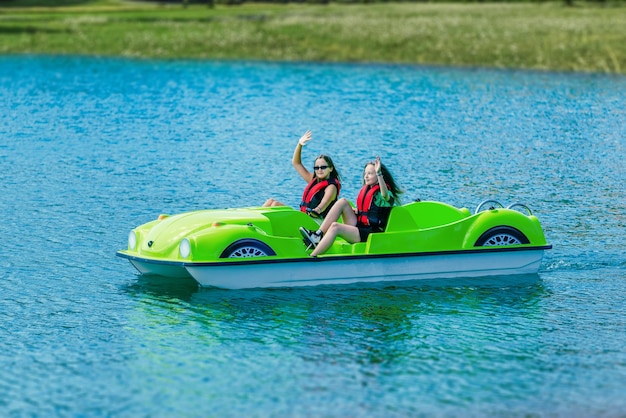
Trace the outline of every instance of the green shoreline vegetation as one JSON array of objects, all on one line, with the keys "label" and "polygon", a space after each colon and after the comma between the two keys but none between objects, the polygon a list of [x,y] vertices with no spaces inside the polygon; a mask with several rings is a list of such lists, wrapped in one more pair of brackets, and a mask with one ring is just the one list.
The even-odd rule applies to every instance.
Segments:
[{"label": "green shoreline vegetation", "polygon": [[134,2],[119,0],[76,1],[53,7],[42,7],[37,4],[64,4],[31,0],[0,0],[0,54],[66,54],[168,59],[214,59],[337,62],[390,63],[612,73],[626,74],[626,3],[620,0],[597,3],[582,2],[567,6],[565,2],[443,3],[439,2],[363,3],[246,3],[235,5],[216,4],[212,7],[200,4]]}]

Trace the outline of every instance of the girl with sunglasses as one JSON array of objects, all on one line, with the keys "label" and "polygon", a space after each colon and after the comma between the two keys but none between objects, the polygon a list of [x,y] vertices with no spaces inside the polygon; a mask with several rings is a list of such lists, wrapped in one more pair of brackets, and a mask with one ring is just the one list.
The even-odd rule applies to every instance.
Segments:
[{"label": "girl with sunglasses", "polygon": [[[381,162],[378,156],[375,161],[366,163],[363,175],[363,186],[358,195],[356,209],[352,207],[347,199],[343,198],[336,203],[322,223],[317,231],[311,231],[301,226],[300,231],[307,244],[313,246],[315,250],[310,254],[314,257],[326,251],[332,244],[337,236],[342,238],[351,243],[364,242],[371,233],[384,231],[392,206],[399,203],[399,195],[403,192],[397,185],[393,177],[386,167]],[[337,223],[341,216],[343,223]]]},{"label": "girl with sunglasses", "polygon": [[[340,176],[330,157],[322,154],[315,159],[313,173],[309,172],[307,168],[302,164],[301,157],[302,147],[306,145],[312,138],[312,131],[307,131],[299,140],[294,151],[292,159],[292,165],[307,184],[303,194],[299,209],[313,217],[318,217],[322,218],[326,216],[333,205],[337,200],[341,188],[340,181]],[[263,204],[263,207],[276,206],[286,206],[281,202],[271,198]]]}]

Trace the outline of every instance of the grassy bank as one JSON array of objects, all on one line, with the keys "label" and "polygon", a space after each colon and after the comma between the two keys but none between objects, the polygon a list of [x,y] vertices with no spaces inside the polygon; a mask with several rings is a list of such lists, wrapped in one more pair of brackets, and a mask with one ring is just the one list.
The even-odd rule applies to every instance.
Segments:
[{"label": "grassy bank", "polygon": [[626,73],[626,6],[601,7],[582,4],[576,7],[566,7],[561,3],[384,3],[364,5],[246,4],[239,6],[217,6],[212,9],[202,5],[194,5],[185,9],[180,6],[105,0],[78,6],[51,8],[23,7],[0,7],[0,54],[30,53],[103,55],[148,58],[244,59],[351,62],[387,62],[620,73]]}]

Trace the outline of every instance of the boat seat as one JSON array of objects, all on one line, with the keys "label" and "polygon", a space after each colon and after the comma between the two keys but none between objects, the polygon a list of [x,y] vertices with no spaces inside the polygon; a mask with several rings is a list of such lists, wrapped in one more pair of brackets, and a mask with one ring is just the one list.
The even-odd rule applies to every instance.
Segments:
[{"label": "boat seat", "polygon": [[350,245],[352,246],[351,251],[353,254],[361,254],[365,252],[366,248],[366,243],[364,242],[361,242]]}]

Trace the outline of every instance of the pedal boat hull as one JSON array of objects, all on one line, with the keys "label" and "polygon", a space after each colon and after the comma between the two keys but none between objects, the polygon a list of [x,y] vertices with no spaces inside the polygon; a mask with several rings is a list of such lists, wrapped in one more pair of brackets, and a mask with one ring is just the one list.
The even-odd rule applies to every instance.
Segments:
[{"label": "pedal boat hull", "polygon": [[280,260],[231,263],[209,263],[185,264],[184,268],[200,285],[230,289],[276,287],[285,287],[382,282],[394,282],[411,280],[465,278],[536,274],[539,269],[544,251],[550,246],[532,248],[475,250],[372,256],[364,256],[322,257],[307,259]]}]

